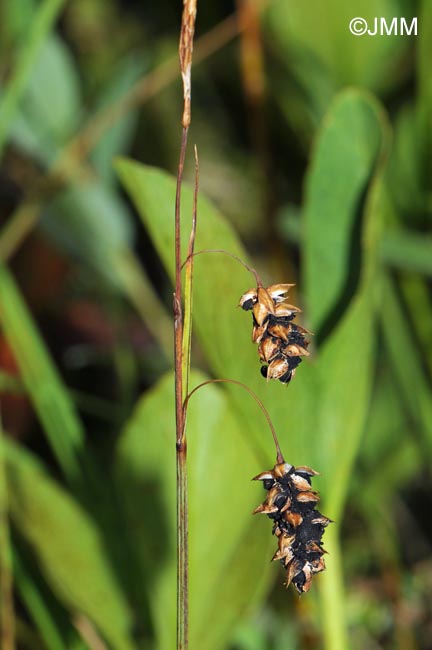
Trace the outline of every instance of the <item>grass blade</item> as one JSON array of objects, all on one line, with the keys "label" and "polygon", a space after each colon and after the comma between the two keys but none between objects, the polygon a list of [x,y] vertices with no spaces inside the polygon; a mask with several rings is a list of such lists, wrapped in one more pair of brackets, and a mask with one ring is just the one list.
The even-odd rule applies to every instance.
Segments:
[{"label": "grass blade", "polygon": [[65,475],[71,483],[76,484],[81,476],[81,469],[79,464],[78,455],[82,447],[84,436],[82,426],[68,393],[56,368],[55,368],[43,341],[23,300],[12,276],[6,267],[0,265],[0,303],[1,307],[0,320],[7,340],[18,363],[23,381],[40,420],[51,447]]}]

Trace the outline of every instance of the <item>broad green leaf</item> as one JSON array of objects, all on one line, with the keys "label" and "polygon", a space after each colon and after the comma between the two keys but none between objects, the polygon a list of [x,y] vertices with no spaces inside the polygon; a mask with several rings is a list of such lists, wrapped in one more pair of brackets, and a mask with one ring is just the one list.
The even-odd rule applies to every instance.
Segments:
[{"label": "broad green leaf", "polygon": [[35,6],[35,0],[17,0],[16,2],[10,3],[6,3],[3,8],[2,15],[3,20],[2,31],[2,36],[4,40],[4,44],[12,44],[22,38],[29,28],[34,10]]},{"label": "broad green leaf", "polygon": [[65,43],[57,36],[52,34],[45,41],[35,62],[11,129],[12,138],[19,147],[45,164],[52,163],[61,147],[74,132],[80,120],[81,106],[79,79],[72,57]]},{"label": "broad green leaf", "polygon": [[45,345],[22,298],[11,274],[5,266],[0,266],[0,320],[4,333],[18,364],[23,381],[44,429],[46,435],[56,457],[66,476],[74,483],[79,479],[81,472],[78,456],[82,446],[84,436],[82,426],[66,388],[46,349]]},{"label": "broad green leaf", "polygon": [[316,332],[334,322],[355,291],[359,277],[361,261],[361,225],[364,196],[373,173],[382,144],[383,118],[380,108],[372,98],[360,91],[348,90],[338,96],[326,117],[323,128],[318,137],[307,179],[303,218],[304,222],[303,242],[306,303],[312,329]]},{"label": "broad green leaf", "polygon": [[54,592],[73,614],[81,613],[89,617],[99,629],[111,647],[121,650],[134,650],[130,637],[130,616],[128,608],[107,556],[104,539],[97,527],[86,513],[41,467],[28,453],[13,445],[9,445],[7,450],[6,467],[12,520],[36,553],[44,576]]},{"label": "broad green leaf", "polygon": [[55,34],[51,34],[46,40],[35,63],[28,85],[21,104],[21,108],[34,129],[40,130],[59,144],[63,142],[72,135],[79,122],[81,109],[80,84],[78,72],[71,54],[64,41]]},{"label": "broad green leaf", "polygon": [[[252,518],[251,511],[263,498],[263,490],[250,482],[251,477],[262,468],[261,460],[242,425],[233,414],[223,388],[209,385],[197,392],[190,401],[187,425],[188,447],[188,477],[190,532],[189,542],[190,564],[190,649],[219,650],[225,646],[241,613],[256,602],[268,584],[270,573],[275,574],[276,568],[271,569],[269,562],[274,544],[271,533],[271,524],[264,518]],[[161,650],[175,647],[176,588],[175,543],[176,537],[175,472],[175,441],[173,379],[171,374],[161,380],[142,400],[122,435],[118,452],[119,472],[129,529],[134,536],[134,553],[137,564],[135,579],[147,592],[152,610],[156,633],[156,647]],[[193,383],[200,383],[205,378],[193,373]]]},{"label": "broad green leaf", "polygon": [[[10,131],[11,123],[15,117],[18,105],[28,84],[32,82],[32,75],[34,71],[35,63],[44,45],[46,45],[47,37],[64,3],[64,0],[43,0],[38,5],[37,9],[32,17],[31,28],[22,40],[22,45],[16,57],[14,68],[3,94],[0,106],[0,152],[2,152]],[[48,110],[52,110],[52,106],[48,105]]]}]

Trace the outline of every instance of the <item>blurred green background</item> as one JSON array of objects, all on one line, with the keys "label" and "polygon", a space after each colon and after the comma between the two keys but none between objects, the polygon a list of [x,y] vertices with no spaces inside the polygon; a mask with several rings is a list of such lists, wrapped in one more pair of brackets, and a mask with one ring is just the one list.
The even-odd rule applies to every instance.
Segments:
[{"label": "blurred green background", "polygon": [[[240,0],[198,1],[190,143],[197,143],[200,165],[197,249],[222,247],[253,265],[266,283],[297,282],[291,300],[303,308],[300,321],[314,332],[312,352],[288,387],[261,378],[256,348],[250,343],[251,317],[237,309],[238,299],[255,282],[245,269],[227,257],[206,254],[196,258],[192,387],[209,377],[241,380],[260,396],[274,421],[287,462],[316,468],[321,511],[335,521],[324,534],[328,570],[315,578],[311,591],[302,597],[284,588],[282,568],[269,562],[276,546],[268,519],[250,516],[265,494],[250,478],[275,464],[269,429],[255,402],[237,386],[213,385],[198,392],[191,400],[188,418],[190,526],[190,650],[430,649],[432,634],[432,472],[432,311],[431,294],[432,258],[432,5],[430,0]],[[0,637],[2,650],[167,650],[175,647],[175,468],[171,322],[175,175],[179,151],[182,96],[177,57],[181,2],[128,0],[6,0],[0,8],[0,101],[0,374],[2,431],[0,449]],[[417,20],[418,35],[353,36],[347,27],[353,17]],[[185,186],[182,216],[185,251],[191,218],[192,190]],[[192,182],[195,162],[189,146],[185,177]]]}]

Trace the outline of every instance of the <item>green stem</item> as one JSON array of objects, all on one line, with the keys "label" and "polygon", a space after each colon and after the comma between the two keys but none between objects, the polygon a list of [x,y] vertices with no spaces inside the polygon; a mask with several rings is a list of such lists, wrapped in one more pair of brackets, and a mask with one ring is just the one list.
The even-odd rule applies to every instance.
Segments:
[{"label": "green stem", "polygon": [[342,555],[337,525],[332,525],[327,529],[325,544],[329,554],[326,562],[328,570],[321,574],[318,581],[321,604],[321,610],[325,650],[346,650],[350,647],[346,625],[346,611],[345,607],[346,601],[343,580]]},{"label": "green stem", "polygon": [[183,392],[182,397],[183,405],[188,393],[191,356],[192,318],[193,294],[193,275],[194,249],[196,233],[197,217],[197,202],[199,182],[199,170],[197,150],[195,146],[194,150],[195,154],[195,177],[193,207],[192,226],[189,242],[188,251],[188,255],[185,264],[184,303],[183,339],[182,344],[182,360]]},{"label": "green stem", "polygon": [[20,53],[13,73],[4,93],[0,107],[0,155],[1,155],[16,108],[25,88],[37,56],[38,52],[64,4],[66,0],[44,0],[37,11],[26,39]]},{"label": "green stem", "polygon": [[188,127],[183,127],[180,156],[177,180],[175,216],[175,265],[176,271],[174,301],[174,341],[175,385],[176,446],[176,474],[177,488],[176,492],[177,520],[177,650],[187,650],[188,646],[188,510],[187,487],[187,450],[185,434],[185,421],[183,408],[184,394],[184,383],[183,371],[184,367],[183,352],[183,313],[182,302],[180,222],[181,190],[188,132]]}]

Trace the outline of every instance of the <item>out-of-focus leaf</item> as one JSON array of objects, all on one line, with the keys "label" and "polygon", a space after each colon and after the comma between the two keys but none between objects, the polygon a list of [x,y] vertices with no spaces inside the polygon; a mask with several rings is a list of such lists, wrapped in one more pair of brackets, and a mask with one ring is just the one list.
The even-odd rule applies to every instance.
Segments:
[{"label": "out-of-focus leaf", "polygon": [[61,627],[60,618],[57,611],[60,607],[56,608],[55,616],[50,610],[45,598],[46,594],[42,594],[35,575],[29,572],[28,568],[19,556],[19,552],[15,549],[14,564],[14,577],[16,588],[25,607],[38,629],[46,650],[63,650],[65,647],[65,640],[61,632]]},{"label": "out-of-focus leaf", "polygon": [[333,324],[354,292],[359,279],[361,260],[361,230],[363,203],[368,184],[372,176],[382,144],[383,117],[380,108],[372,98],[360,91],[348,90],[339,95],[329,112],[322,130],[318,138],[311,166],[308,173],[303,217],[304,221],[303,241],[306,300],[311,326],[314,331]]},{"label": "out-of-focus leaf", "polygon": [[79,79],[71,54],[62,40],[57,35],[51,35],[46,40],[35,63],[20,105],[16,121],[12,128],[12,136],[16,143],[25,150],[37,156],[43,163],[50,163],[59,146],[65,142],[73,133],[79,122],[81,110],[81,103]]},{"label": "out-of-focus leaf", "polygon": [[[370,97],[362,92],[347,90],[338,97],[328,115],[319,138],[306,187],[305,226],[303,234],[304,264],[309,308],[313,327],[322,327],[329,313],[343,297],[338,310],[345,308],[344,316],[319,351],[316,371],[319,375],[317,436],[315,450],[324,473],[325,493],[331,511],[330,516],[340,517],[349,482],[350,474],[365,422],[373,376],[373,352],[375,343],[374,314],[379,286],[378,248],[386,205],[386,196],[379,178],[383,168],[377,164],[379,153],[383,154],[388,146],[387,127],[380,109]],[[346,273],[350,265],[356,281],[347,285]],[[343,140],[349,131],[351,147],[346,147]],[[349,291],[341,292],[346,284]]]},{"label": "out-of-focus leaf", "polygon": [[386,234],[383,238],[380,246],[382,259],[391,266],[407,271],[411,271],[432,277],[432,236],[403,230],[388,230]]},{"label": "out-of-focus leaf", "polygon": [[5,44],[10,43],[23,37],[23,35],[29,27],[34,10],[35,4],[35,0],[18,0],[12,3],[5,3],[2,9],[2,36]]},{"label": "out-of-focus leaf", "polygon": [[[129,147],[137,120],[137,111],[128,111],[109,129],[105,132],[94,148],[91,154],[91,159],[101,176],[108,181],[112,181],[114,172],[112,161],[114,156],[124,153]],[[100,96],[96,110],[102,110],[125,94],[139,78],[143,71],[142,63],[137,61],[136,56],[126,58],[120,63],[117,69],[113,71],[108,85]]]},{"label": "out-of-focus leaf", "polygon": [[45,577],[55,593],[74,613],[83,613],[95,623],[111,646],[119,650],[132,650],[134,646],[130,638],[130,618],[128,608],[108,560],[102,535],[90,518],[66,492],[50,478],[29,454],[10,444],[7,449],[7,477],[10,495],[10,506],[12,519],[22,534],[35,550]]},{"label": "out-of-focus leaf", "polygon": [[64,472],[72,482],[76,481],[81,473],[78,456],[83,443],[83,429],[72,402],[37,330],[10,272],[4,266],[0,266],[0,320],[7,340],[19,365],[21,375],[27,390],[42,423],[50,444]]},{"label": "out-of-focus leaf", "polygon": [[404,302],[406,303],[413,325],[424,365],[429,369],[429,377],[432,378],[432,304],[430,298],[428,277],[423,277],[417,273],[405,273],[400,279]]},{"label": "out-of-focus leaf", "polygon": [[[340,257],[347,265],[349,248],[354,245],[359,253],[351,262],[356,279],[340,306],[339,311],[344,308],[343,316],[318,350],[316,371],[319,387],[316,394],[316,403],[309,406],[317,411],[316,432],[311,438],[314,442],[314,455],[319,463],[325,495],[324,512],[337,521],[341,520],[350,484],[353,467],[364,428],[371,393],[376,330],[374,326],[375,312],[380,284],[379,279],[378,246],[381,226],[386,208],[386,197],[382,182],[382,168],[374,164],[378,153],[375,147],[367,169],[361,155],[352,161],[347,151],[344,155],[352,165],[350,182],[354,182],[356,171],[364,174],[362,191],[364,196],[358,196],[356,201],[347,201],[340,186],[347,181],[338,175],[324,183],[332,157],[340,147],[338,121],[345,122],[344,109],[350,106],[362,125],[369,115],[371,130],[375,129],[376,140],[385,152],[385,123],[374,104],[364,95],[347,90],[336,102],[324,125],[321,142],[326,142],[327,154],[321,157],[319,145],[307,190],[313,197],[318,188],[328,205],[345,207],[345,229],[351,229],[350,235],[336,249],[340,256],[336,263],[337,272],[330,278],[333,294],[345,280]],[[342,572],[342,557],[338,527],[330,527],[326,534],[325,544],[329,554],[326,570],[319,581],[326,647],[342,650],[348,646]],[[340,221],[331,213],[323,211],[319,201],[309,202],[307,222],[315,227],[305,233],[305,269],[309,269],[308,296],[314,324],[325,323],[326,313],[320,304],[322,299],[328,309],[334,299],[325,288],[327,278],[325,263],[321,260],[320,274],[313,257],[323,244],[316,239],[322,235],[319,221],[325,213],[327,230],[323,235],[330,244],[338,241],[337,229],[341,227]],[[319,295],[318,287],[322,288],[325,297]],[[333,262],[327,258],[330,269]],[[326,123],[333,127],[327,131]]]},{"label": "out-of-focus leaf", "polygon": [[81,104],[79,76],[70,52],[64,42],[57,35],[52,34],[46,40],[32,71],[28,86],[23,98],[22,107],[26,114],[31,115],[31,120],[34,126],[38,125],[51,135],[56,142],[61,143],[73,133],[80,118]]},{"label": "out-of-focus leaf", "polygon": [[53,23],[57,17],[64,3],[64,0],[43,0],[39,4],[36,11],[32,17],[30,30],[26,34],[16,59],[14,68],[3,94],[0,106],[0,152],[2,152],[6,140],[10,134],[11,124],[15,116],[20,101],[26,88],[26,84],[31,83],[36,57],[40,55],[41,49],[45,44]]},{"label": "out-of-focus leaf", "polygon": [[387,349],[397,381],[403,392],[405,401],[414,422],[418,422],[426,436],[427,445],[430,452],[432,440],[432,410],[431,393],[429,383],[421,364],[421,358],[410,331],[405,315],[397,297],[393,283],[387,275],[383,284],[383,298],[381,320]]},{"label": "out-of-focus leaf", "polygon": [[271,3],[267,13],[268,36],[271,40],[273,47],[278,47],[290,67],[293,60],[295,64],[292,69],[296,76],[298,82],[312,101],[319,102],[319,93],[314,85],[322,86],[322,82],[317,75],[306,75],[307,68],[300,65],[302,61],[314,60],[313,67],[320,69],[322,75],[327,77],[337,87],[347,84],[359,85],[380,92],[385,91],[401,82],[404,74],[404,66],[397,67],[396,61],[402,61],[409,45],[409,37],[354,36],[349,29],[350,21],[356,17],[362,17],[368,22],[369,28],[373,31],[375,17],[387,19],[389,25],[394,16],[404,15],[409,25],[411,21],[409,12],[405,3],[403,12],[400,0],[357,0],[347,3],[343,0],[330,0],[324,3],[319,0],[312,0],[306,3],[299,0],[287,3],[283,0],[277,0]]},{"label": "out-of-focus leaf", "polygon": [[133,237],[133,228],[131,216],[126,205],[110,187],[96,182],[79,187],[71,187],[61,194],[51,204],[42,224],[47,234],[67,251],[76,256],[84,263],[97,272],[110,288],[114,288],[128,296],[169,358],[172,350],[172,325],[151,284],[131,248]]},{"label": "out-of-focus leaf", "polygon": [[9,517],[10,513],[8,488],[6,476],[5,451],[5,436],[1,419],[0,420],[0,564],[1,592],[2,598],[0,611],[2,624],[4,628],[9,627],[9,631],[5,630],[1,635],[2,645],[8,645],[8,639],[10,639],[10,645],[14,645],[14,621],[15,617],[13,587],[12,546],[10,532],[10,524]]},{"label": "out-of-focus leaf", "polygon": [[111,283],[118,286],[119,279],[113,260],[119,251],[131,244],[133,236],[133,230],[131,216],[125,204],[113,190],[98,182],[94,182],[76,187],[70,187],[60,194],[50,205],[42,224],[47,233],[67,250],[72,253],[79,256],[90,265],[104,278]]},{"label": "out-of-focus leaf", "polygon": [[423,170],[423,176],[428,183],[429,190],[431,187],[430,179],[432,166],[431,145],[432,141],[432,121],[431,117],[432,97],[432,81],[430,73],[430,63],[432,55],[432,4],[427,0],[422,0],[420,4],[419,21],[420,26],[418,39],[417,56],[418,102],[417,108],[419,121],[421,125],[421,139],[419,145],[422,151],[422,157],[424,165]]},{"label": "out-of-focus leaf", "polygon": [[392,199],[403,220],[408,228],[414,228],[417,222],[421,228],[425,213],[428,209],[428,201],[430,202],[425,191],[425,183],[428,179],[424,171],[425,164],[424,151],[424,139],[421,121],[417,110],[413,105],[409,104],[403,106],[397,115],[394,127],[394,141],[387,174],[387,181]]},{"label": "out-of-focus leaf", "polygon": [[[189,549],[190,557],[190,649],[217,650],[225,646],[240,613],[255,603],[268,584],[272,540],[269,522],[264,519],[252,519],[251,510],[263,497],[262,490],[250,483],[251,474],[260,467],[260,461],[239,421],[234,417],[223,387],[207,386],[191,398],[188,414],[188,482],[190,525]],[[173,378],[171,373],[144,397],[122,435],[119,450],[119,473],[129,525],[129,535],[134,535],[134,552],[137,563],[135,578],[138,584],[143,584],[148,594],[155,624],[157,649],[167,650],[175,646],[175,593],[176,577],[175,554],[176,525],[175,486],[175,440]],[[198,384],[204,377],[193,373],[193,383]],[[148,521],[152,521],[154,531],[149,536]]]},{"label": "out-of-focus leaf", "polygon": [[385,505],[384,499],[389,498],[408,481],[418,468],[421,453],[414,436],[410,434],[409,420],[407,416],[405,403],[401,401],[398,386],[394,381],[392,373],[380,371],[376,378],[373,389],[373,398],[359,455],[360,468],[354,475],[350,491],[352,499],[361,504],[367,513],[367,507],[373,500],[377,501],[376,494],[380,495],[380,501]]},{"label": "out-of-focus leaf", "polygon": [[[379,247],[379,256],[382,263],[398,270],[409,271],[427,276],[432,276],[432,237],[405,229],[388,229],[383,232]],[[305,234],[301,227],[301,216],[290,206],[286,206],[280,212],[278,218],[278,229],[282,237],[289,242],[293,242],[301,246]],[[427,300],[421,300],[419,306],[424,308],[427,304]]]}]

